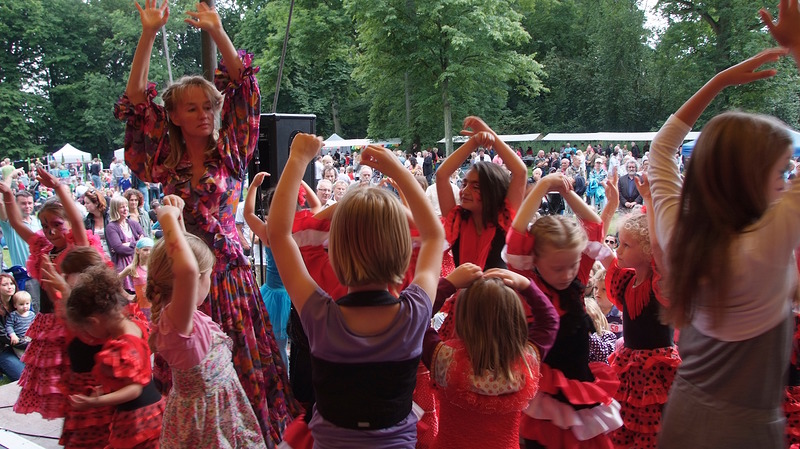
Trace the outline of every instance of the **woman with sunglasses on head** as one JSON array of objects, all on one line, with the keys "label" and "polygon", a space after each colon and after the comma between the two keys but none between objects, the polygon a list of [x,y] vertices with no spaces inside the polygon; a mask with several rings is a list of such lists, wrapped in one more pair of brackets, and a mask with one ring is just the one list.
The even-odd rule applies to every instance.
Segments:
[{"label": "woman with sunglasses on head", "polygon": [[104,250],[107,255],[110,255],[105,235],[105,228],[108,224],[108,215],[107,204],[104,196],[100,190],[90,189],[83,195],[83,204],[88,212],[84,220],[84,225],[87,231],[96,235],[100,238]]}]

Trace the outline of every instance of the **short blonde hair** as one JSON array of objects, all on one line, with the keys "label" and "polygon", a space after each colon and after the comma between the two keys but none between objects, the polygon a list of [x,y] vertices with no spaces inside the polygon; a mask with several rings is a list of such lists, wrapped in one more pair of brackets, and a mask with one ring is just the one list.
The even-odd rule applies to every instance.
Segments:
[{"label": "short blonde hair", "polygon": [[573,218],[561,216],[553,216],[552,215],[542,217],[536,220],[530,230],[535,239],[534,253],[537,257],[542,255],[545,248],[562,250],[569,249],[579,249],[582,251],[586,246],[588,242],[588,238],[585,231],[578,221]]},{"label": "short blonde hair", "polygon": [[647,221],[646,215],[641,213],[635,213],[637,214],[632,214],[625,218],[622,224],[621,229],[626,231],[636,239],[642,250],[646,255],[651,255],[652,253],[650,242],[650,232]]},{"label": "short blonde hair", "polygon": [[121,205],[128,206],[128,200],[124,197],[120,195],[115,195],[110,199],[109,210],[109,221],[114,222],[120,220],[121,216],[119,212],[119,208]]},{"label": "short blonde hair", "polygon": [[340,283],[345,286],[357,286],[375,283],[401,284],[409,265],[412,250],[410,231],[405,211],[397,198],[389,192],[379,188],[370,187],[352,190],[343,196],[332,218],[329,239],[329,256],[332,267]]}]

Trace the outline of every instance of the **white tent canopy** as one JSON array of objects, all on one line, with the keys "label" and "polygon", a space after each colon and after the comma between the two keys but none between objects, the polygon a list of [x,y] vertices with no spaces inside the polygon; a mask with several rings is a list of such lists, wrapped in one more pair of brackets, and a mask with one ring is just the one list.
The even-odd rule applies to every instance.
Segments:
[{"label": "white tent canopy", "polygon": [[398,145],[402,142],[400,138],[392,139],[386,139],[375,141],[366,138],[360,139],[344,139],[334,133],[327,139],[323,143],[323,149],[331,149],[347,147],[359,147],[366,146],[370,144],[385,145]]},{"label": "white tent canopy", "polygon": [[124,148],[121,148],[114,151],[114,157],[119,161],[124,161]]},{"label": "white tent canopy", "polygon": [[92,155],[89,153],[81,151],[68,143],[52,155],[53,159],[58,163],[89,163],[92,159]]},{"label": "white tent canopy", "polygon": [[[637,141],[652,141],[658,132],[596,132],[594,133],[550,133],[540,139],[544,141],[555,141],[575,143],[584,142],[592,143],[601,141],[625,143]],[[690,132],[687,136],[685,140],[695,140],[700,132]]]},{"label": "white tent canopy", "polygon": [[[541,138],[541,134],[537,133],[531,134],[524,134],[502,135],[497,136],[504,142],[532,142]],[[453,143],[462,143],[467,141],[467,137],[459,135],[453,137]],[[440,143],[446,143],[444,138],[437,142]]]}]

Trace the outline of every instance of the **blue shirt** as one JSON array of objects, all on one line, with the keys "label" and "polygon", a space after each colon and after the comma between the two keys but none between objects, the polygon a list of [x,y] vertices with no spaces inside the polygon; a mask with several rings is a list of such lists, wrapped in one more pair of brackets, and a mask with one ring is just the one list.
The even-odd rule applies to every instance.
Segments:
[{"label": "blue shirt", "polygon": [[[17,266],[26,267],[26,263],[30,253],[28,244],[20,237],[7,220],[0,220],[0,225],[8,247],[12,266]],[[29,223],[23,222],[32,232],[36,232],[42,229],[39,220],[31,215]]]}]

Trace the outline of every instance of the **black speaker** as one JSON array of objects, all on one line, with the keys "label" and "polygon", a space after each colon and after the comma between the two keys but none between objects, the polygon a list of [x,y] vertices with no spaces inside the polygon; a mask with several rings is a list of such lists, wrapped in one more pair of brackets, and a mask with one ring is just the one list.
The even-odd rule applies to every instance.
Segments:
[{"label": "black speaker", "polygon": [[[316,115],[311,114],[284,114],[272,113],[260,115],[260,133],[256,152],[253,157],[248,172],[251,180],[256,172],[265,171],[272,175],[266,178],[262,186],[263,190],[276,186],[288,159],[291,143],[296,134],[301,133],[315,134]],[[308,164],[303,180],[311,187],[315,188],[314,164]]]}]

